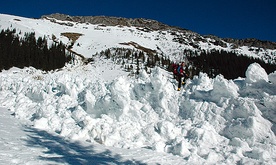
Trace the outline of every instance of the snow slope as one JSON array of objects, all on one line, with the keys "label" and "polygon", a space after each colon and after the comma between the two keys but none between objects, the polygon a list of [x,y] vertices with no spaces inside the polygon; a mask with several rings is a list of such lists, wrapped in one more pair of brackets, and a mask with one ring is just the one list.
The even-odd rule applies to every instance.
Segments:
[{"label": "snow slope", "polygon": [[[121,26],[110,26],[96,25],[88,23],[79,23],[67,21],[62,21],[51,18],[45,19],[33,19],[10,15],[0,14],[0,29],[15,28],[23,36],[25,32],[35,32],[36,37],[45,36],[49,41],[48,45],[54,40],[57,42],[61,41],[68,46],[74,42],[72,50],[87,58],[92,58],[95,54],[110,48],[126,48],[137,49],[133,46],[124,44],[121,43],[127,43],[131,42],[136,43],[145,48],[153,50],[168,57],[173,61],[183,60],[183,50],[185,49],[195,51],[204,51],[202,50],[210,51],[215,49],[219,50],[232,51],[254,57],[263,59],[265,61],[269,60],[275,61],[276,50],[267,49],[243,46],[233,49],[231,44],[221,40],[221,42],[225,42],[226,47],[222,47],[214,44],[215,40],[210,38],[205,38],[196,33],[189,31],[172,31],[168,30],[150,31],[146,32],[141,28]],[[82,35],[75,41],[73,41],[61,34],[63,33],[76,33]],[[182,43],[176,42],[180,37]],[[191,45],[195,45],[199,48],[195,48]]]},{"label": "snow slope", "polygon": [[[73,50],[74,51],[88,58],[89,58],[96,54],[109,48],[118,47],[134,48],[133,46],[129,46],[121,44],[122,43],[135,42],[140,44],[140,45],[153,50],[157,50],[157,47],[161,48],[165,54],[170,55],[178,55],[184,49],[183,45],[177,43],[173,43],[172,40],[173,36],[172,36],[166,31],[163,32],[159,31],[153,31],[147,33],[137,29],[136,27],[103,26],[99,25],[88,24],[84,24],[66,21],[61,21],[55,20],[56,23],[50,21],[46,19],[32,19],[21,17],[0,14],[0,19],[1,29],[11,28],[15,28],[19,31],[21,31],[22,35],[26,32],[35,32],[37,37],[41,36],[45,36],[51,41],[53,34],[56,38],[56,41],[61,41],[67,45],[71,45],[72,41],[60,33],[77,33],[82,34],[75,43]],[[69,23],[74,26],[61,25],[57,23]],[[158,40],[154,39],[158,38]]]},{"label": "snow slope", "polygon": [[[175,81],[170,78],[170,74],[157,67],[150,76],[143,72],[137,80],[122,74],[113,80],[104,79],[102,75],[109,75],[121,73],[109,71],[103,72],[97,71],[97,66],[90,65],[82,67],[68,66],[58,72],[46,73],[30,68],[20,70],[15,68],[0,73],[0,105],[9,109],[13,116],[27,127],[15,128],[14,132],[18,132],[18,140],[22,141],[21,132],[24,140],[19,143],[19,152],[29,146],[24,141],[25,137],[32,137],[47,140],[50,135],[50,145],[45,147],[49,150],[50,155],[42,155],[46,152],[42,142],[35,140],[38,146],[31,150],[37,153],[30,159],[20,155],[18,160],[10,158],[18,154],[12,149],[8,155],[5,148],[1,148],[4,161],[11,163],[16,162],[40,162],[47,163],[50,159],[41,159],[41,157],[59,157],[60,154],[64,154],[65,158],[56,158],[57,163],[66,164],[73,163],[66,158],[67,153],[62,149],[57,148],[51,149],[51,143],[60,143],[73,150],[77,144],[70,141],[79,141],[91,147],[91,153],[96,147],[96,155],[107,147],[111,154],[121,153],[122,159],[137,164],[143,163],[150,164],[231,164],[235,163],[246,164],[275,164],[276,142],[275,131],[276,73],[268,75],[258,64],[251,64],[247,70],[245,79],[227,80],[220,75],[213,79],[208,78],[204,73],[187,82],[186,89],[179,92],[175,91]],[[104,160],[103,164],[107,163],[122,164],[121,160],[107,159],[104,155],[94,158]],[[95,161],[85,156],[80,156],[72,151],[67,154],[73,154],[76,159],[91,162]],[[2,122],[13,128],[14,123]],[[169,158],[165,161],[160,159],[165,156]],[[149,153],[155,158],[149,158]],[[137,152],[144,155],[137,156]],[[156,153],[154,157],[152,151]],[[54,154],[51,150],[55,150]]]}]

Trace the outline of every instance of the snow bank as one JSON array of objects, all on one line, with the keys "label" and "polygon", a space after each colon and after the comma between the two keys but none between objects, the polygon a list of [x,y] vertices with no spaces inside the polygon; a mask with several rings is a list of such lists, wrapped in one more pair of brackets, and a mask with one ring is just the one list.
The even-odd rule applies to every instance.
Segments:
[{"label": "snow bank", "polygon": [[[176,82],[169,77],[168,73],[158,68],[154,69],[151,75],[142,72],[139,78],[120,76],[111,81],[105,81],[92,66],[73,68],[66,68],[58,72],[46,73],[30,68],[21,70],[14,68],[8,71],[3,71],[0,75],[1,86],[0,91],[0,104],[12,110],[16,117],[28,122],[36,128],[54,131],[66,138],[76,140],[83,140],[121,148],[146,148],[161,152],[171,153],[183,157],[183,161],[188,164],[210,164],[257,163],[274,164],[276,159],[275,114],[276,91],[275,83],[268,83],[268,78],[275,80],[276,74],[267,75],[258,64],[251,64],[246,73],[246,79],[232,80],[225,80],[221,74],[213,79],[202,73],[197,77],[188,81],[184,91],[179,92],[175,91]],[[263,83],[261,87],[253,84]]]}]

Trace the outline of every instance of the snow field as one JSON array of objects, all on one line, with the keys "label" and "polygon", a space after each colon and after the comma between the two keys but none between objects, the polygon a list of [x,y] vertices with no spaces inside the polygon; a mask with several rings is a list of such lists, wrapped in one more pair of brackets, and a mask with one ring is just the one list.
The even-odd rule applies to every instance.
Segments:
[{"label": "snow field", "polygon": [[21,70],[14,68],[8,71],[3,71],[0,76],[1,87],[0,94],[0,104],[10,109],[15,115],[19,119],[38,129],[49,131],[54,131],[66,139],[85,141],[126,149],[145,148],[181,156],[186,163],[207,163],[230,164],[234,162],[247,163],[262,163],[271,164],[275,163],[276,148],[275,127],[275,104],[276,100],[275,87],[276,73],[267,75],[258,64],[252,64],[247,70],[245,79],[227,80],[220,75],[213,79],[202,73],[197,77],[188,81],[185,90],[180,92],[175,91],[175,82],[170,80],[169,74],[161,69],[156,68],[150,76],[143,71],[138,79],[122,75],[113,80],[103,79],[92,65],[76,68],[65,67],[63,70],[46,74],[32,68],[28,68]]},{"label": "snow field", "polygon": [[[35,32],[36,37],[42,36],[46,36],[49,42],[48,43],[49,47],[53,41],[52,36],[55,36],[57,42],[61,41],[67,45],[71,45],[72,41],[66,37],[61,35],[61,33],[77,33],[82,34],[75,43],[72,50],[79,53],[85,57],[90,58],[97,53],[104,51],[109,48],[119,47],[121,48],[123,47],[133,49],[134,47],[126,45],[120,43],[135,42],[145,47],[156,51],[158,46],[164,54],[171,55],[172,58],[182,52],[184,46],[176,42],[172,43],[173,36],[167,32],[160,31],[144,32],[134,27],[104,26],[89,24],[55,20],[57,23],[54,23],[49,20],[45,19],[31,19],[22,17],[0,14],[1,20],[0,18],[1,23],[0,28],[5,29],[9,28],[11,29],[15,28],[22,36],[27,32]],[[73,26],[60,25],[59,23],[69,23]],[[187,47],[192,48],[191,45]]]},{"label": "snow field", "polygon": [[[77,33],[82,35],[75,41],[72,50],[82,55],[87,58],[92,58],[95,54],[110,48],[128,48],[133,49],[133,46],[125,45],[120,44],[123,43],[133,42],[149,49],[155,50],[160,54],[166,55],[173,61],[180,62],[179,56],[182,56],[183,50],[187,49],[197,51],[197,49],[190,45],[188,43],[194,43],[199,46],[201,50],[209,51],[214,49],[217,50],[234,51],[241,54],[245,54],[251,57],[262,59],[266,61],[276,54],[275,50],[267,49],[266,50],[253,47],[242,46],[234,49],[230,43],[226,43],[228,47],[223,47],[215,45],[210,41],[214,40],[210,38],[206,38],[206,42],[194,40],[199,37],[197,33],[187,31],[182,33],[178,32],[174,32],[175,35],[171,34],[171,30],[165,31],[155,31],[145,32],[139,28],[133,27],[107,26],[95,25],[87,23],[81,23],[66,21],[55,20],[56,24],[47,19],[33,19],[10,15],[0,14],[0,28],[3,29],[16,29],[18,34],[20,31],[23,38],[25,32],[35,32],[37,38],[45,36],[48,41],[49,47],[53,41],[53,36],[55,36],[55,41],[57,42],[61,41],[68,46],[74,41],[60,34],[63,33]],[[173,41],[178,37],[176,36],[181,36],[187,44],[182,44]],[[63,24],[69,24],[72,26],[65,25]],[[250,51],[252,49],[255,51]]]}]

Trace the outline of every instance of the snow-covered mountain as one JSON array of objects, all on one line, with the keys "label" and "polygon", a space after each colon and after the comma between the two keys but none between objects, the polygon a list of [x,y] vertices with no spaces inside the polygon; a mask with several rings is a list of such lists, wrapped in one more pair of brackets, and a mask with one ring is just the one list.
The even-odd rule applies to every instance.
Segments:
[{"label": "snow-covered mountain", "polygon": [[[7,164],[272,164],[276,164],[276,73],[267,74],[263,68],[257,63],[251,64],[245,73],[246,77],[233,80],[226,80],[221,74],[212,79],[203,72],[188,81],[181,91],[176,91],[176,82],[170,73],[158,67],[153,68],[150,74],[143,70],[134,79],[118,65],[111,60],[98,57],[93,64],[79,65],[79,63],[69,64],[58,71],[46,72],[31,68],[3,70],[0,74],[0,110],[4,112],[0,117],[0,162]],[[19,35],[24,35],[24,32],[35,32],[37,36],[46,36],[50,42],[61,41],[71,47],[71,51],[84,57],[89,58],[106,49],[119,47],[142,50],[166,55],[176,62],[183,54],[183,50],[187,49],[196,51],[218,49],[237,52],[262,59],[274,59],[276,50],[270,46],[257,47],[237,44],[238,41],[223,40],[213,36],[204,37],[191,31],[165,26],[159,30],[147,27],[136,27],[129,25],[119,25],[93,24],[86,21],[77,23],[73,18],[68,16],[68,20],[59,20],[48,16],[41,19],[33,19],[0,14],[0,29],[15,28]]]},{"label": "snow-covered mountain", "polygon": [[276,49],[276,43],[267,41],[261,41],[254,39],[235,40],[233,39],[224,39],[214,36],[202,36],[197,33],[184,29],[163,24],[153,20],[139,19],[131,19],[99,16],[97,17],[76,17],[60,14],[45,15],[40,19],[33,19],[1,14],[0,17],[0,29],[12,28],[16,28],[19,33],[20,30],[22,35],[26,32],[35,32],[37,37],[41,36],[45,36],[50,40],[57,41],[61,41],[67,45],[71,45],[73,51],[87,58],[92,58],[95,54],[110,48],[126,48],[143,50],[146,49],[164,56],[168,57],[173,61],[180,61],[183,56],[184,50],[191,50],[196,52],[218,50],[233,51],[237,53],[246,55],[261,59],[268,62],[275,63]]}]

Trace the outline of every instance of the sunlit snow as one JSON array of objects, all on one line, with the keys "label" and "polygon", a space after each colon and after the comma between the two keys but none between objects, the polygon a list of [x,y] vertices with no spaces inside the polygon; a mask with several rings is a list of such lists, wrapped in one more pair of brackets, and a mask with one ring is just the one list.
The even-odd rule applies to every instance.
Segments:
[{"label": "sunlit snow", "polygon": [[[276,164],[276,158],[276,73],[267,74],[257,63],[251,64],[245,73],[246,77],[233,80],[226,80],[221,74],[213,79],[202,73],[192,79],[189,79],[181,91],[176,91],[176,82],[172,77],[171,73],[159,68],[153,68],[151,75],[143,71],[135,78],[110,61],[96,58],[93,64],[83,65],[68,65],[58,71],[44,72],[31,68],[3,70],[0,74],[0,138],[0,162],[4,164],[143,164]],[[27,31],[36,26],[36,22],[39,30],[43,36],[49,27],[49,34],[58,26],[69,28],[59,25],[52,26],[49,21],[43,20],[50,26],[40,26],[41,20],[19,21],[10,16],[11,20],[21,28],[26,27]],[[89,49],[101,50],[104,45],[100,42],[97,48],[95,41],[89,45],[88,38],[83,37],[77,41],[86,44],[84,50],[74,46],[75,51],[89,56],[95,52]],[[178,49],[169,50],[171,45],[164,44],[163,50],[167,53],[172,52]],[[144,46],[148,47],[152,44],[145,41]],[[8,16],[2,16],[5,23]],[[140,37],[138,43],[143,44]],[[3,22],[2,26],[8,26]],[[55,34],[59,35],[60,31]]]},{"label": "sunlit snow", "polygon": [[[275,163],[276,142],[275,131],[276,73],[266,76],[259,64],[253,64],[248,67],[246,79],[226,80],[221,75],[213,79],[208,78],[204,73],[187,82],[186,88],[179,92],[175,90],[176,83],[167,72],[156,67],[151,75],[143,73],[136,79],[125,75],[119,76],[111,81],[107,81],[95,71],[94,65],[75,68],[69,66],[60,71],[46,74],[40,71],[31,68],[27,68],[22,70],[14,68],[8,71],[3,71],[0,75],[1,88],[0,93],[0,105],[10,110],[4,114],[12,114],[25,126],[20,126],[23,138],[18,137],[10,140],[21,141],[18,150],[26,150],[26,145],[34,151],[38,150],[42,156],[45,151],[45,144],[36,140],[44,140],[66,145],[61,147],[70,147],[81,144],[70,143],[66,141],[79,141],[91,146],[91,150],[100,144],[111,147],[127,149],[129,150],[119,150],[122,155],[143,149],[155,151],[158,158],[165,153],[169,154],[170,159],[162,163],[167,164],[173,163],[184,164],[211,163],[230,164],[234,162],[247,163],[262,163],[271,164]],[[17,155],[14,148],[2,148],[1,158],[10,163],[14,161],[31,162],[41,161],[45,163],[39,154],[35,157],[26,158],[28,154],[20,155],[18,159],[12,158],[12,154]],[[133,155],[127,157],[143,163],[161,163],[159,159],[152,160]],[[6,125],[8,130],[14,124],[4,120],[1,124]],[[47,155],[51,157],[65,151],[61,149]],[[33,146],[29,144],[33,137],[38,144]],[[65,158],[57,158],[64,163],[72,163]],[[106,74],[113,74],[112,70],[107,70]],[[113,161],[106,158],[105,162]],[[16,131],[12,136],[17,136]],[[99,149],[99,153],[105,149]]]}]

